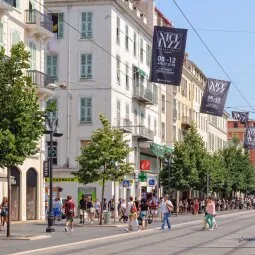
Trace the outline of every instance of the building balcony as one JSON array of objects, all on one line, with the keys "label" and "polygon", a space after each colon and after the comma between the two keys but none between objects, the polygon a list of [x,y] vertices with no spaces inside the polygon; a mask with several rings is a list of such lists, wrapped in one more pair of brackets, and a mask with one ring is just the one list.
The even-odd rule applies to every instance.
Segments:
[{"label": "building balcony", "polygon": [[33,84],[37,86],[39,94],[40,93],[45,94],[51,94],[53,93],[53,89],[49,88],[48,85],[50,84],[54,84],[54,78],[42,72],[35,70],[27,70],[26,72],[26,76],[30,77],[32,81]]},{"label": "building balcony", "polygon": [[3,12],[11,10],[14,6],[14,0],[0,0],[0,11],[5,11]]},{"label": "building balcony", "polygon": [[36,35],[36,36],[48,39],[53,38],[54,34],[52,32],[53,26],[53,22],[50,17],[34,9],[30,9],[32,10],[25,10],[25,21],[27,30],[32,34]]},{"label": "building balcony", "polygon": [[186,116],[182,116],[181,125],[182,129],[186,130],[187,129],[191,127],[192,119],[191,117]]},{"label": "building balcony", "polygon": [[147,105],[153,105],[157,104],[157,97],[153,92],[153,91],[148,89],[143,86],[135,86],[137,85],[133,86],[133,93],[132,98],[136,100]]},{"label": "building balcony", "polygon": [[138,138],[139,141],[153,141],[154,139],[154,132],[151,130],[145,127],[141,126],[139,127],[134,127],[134,129],[133,136]]},{"label": "building balcony", "polygon": [[132,133],[132,121],[128,120],[130,119],[121,118],[117,118],[115,121],[115,128],[117,128],[123,131],[123,133]]}]

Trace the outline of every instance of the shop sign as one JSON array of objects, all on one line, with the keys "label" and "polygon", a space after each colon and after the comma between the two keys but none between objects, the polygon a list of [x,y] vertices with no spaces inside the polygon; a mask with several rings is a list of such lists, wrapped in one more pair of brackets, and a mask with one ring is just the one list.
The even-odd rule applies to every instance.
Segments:
[{"label": "shop sign", "polygon": [[141,172],[138,176],[138,178],[140,182],[144,182],[147,181],[147,175],[142,172],[142,174]]},{"label": "shop sign", "polygon": [[[70,178],[53,178],[53,182],[78,182],[78,178],[72,177]],[[48,182],[49,182],[50,178],[45,178],[45,181]]]},{"label": "shop sign", "polygon": [[130,181],[128,180],[123,180],[123,187],[130,187]]},{"label": "shop sign", "polygon": [[140,163],[140,170],[142,171],[146,171],[150,170],[151,166],[151,164],[150,160],[141,160]]},{"label": "shop sign", "polygon": [[155,180],[152,178],[151,177],[148,181],[148,185],[151,186],[155,186]]}]

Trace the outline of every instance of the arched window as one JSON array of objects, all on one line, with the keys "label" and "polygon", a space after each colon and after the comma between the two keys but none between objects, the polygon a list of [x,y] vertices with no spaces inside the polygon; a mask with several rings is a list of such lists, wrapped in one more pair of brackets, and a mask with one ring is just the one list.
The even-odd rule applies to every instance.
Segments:
[{"label": "arched window", "polygon": [[35,220],[36,218],[37,199],[37,172],[32,168],[31,168],[27,171],[26,178],[27,189],[26,204],[26,210],[27,220]]},{"label": "arched window", "polygon": [[36,44],[32,41],[30,41],[29,44],[30,61],[30,69],[33,70],[37,70],[36,65]]},{"label": "arched window", "polygon": [[20,215],[20,172],[18,168],[16,167],[12,167],[11,170],[11,176],[14,177],[11,187],[11,220],[17,221],[21,218],[19,217]]}]

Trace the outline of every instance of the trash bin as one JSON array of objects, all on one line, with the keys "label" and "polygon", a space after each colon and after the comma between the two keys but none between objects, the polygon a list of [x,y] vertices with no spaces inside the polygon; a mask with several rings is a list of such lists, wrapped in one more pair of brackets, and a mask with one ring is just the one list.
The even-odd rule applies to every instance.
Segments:
[{"label": "trash bin", "polygon": [[109,224],[110,223],[111,213],[107,211],[105,212],[104,213],[104,224]]}]

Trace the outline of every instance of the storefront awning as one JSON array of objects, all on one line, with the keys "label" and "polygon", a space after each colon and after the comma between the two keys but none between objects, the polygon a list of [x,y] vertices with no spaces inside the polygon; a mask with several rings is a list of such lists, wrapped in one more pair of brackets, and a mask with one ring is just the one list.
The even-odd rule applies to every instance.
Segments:
[{"label": "storefront awning", "polygon": [[146,72],[141,69],[139,69],[139,74],[143,77],[148,77],[148,74],[147,76]]},{"label": "storefront awning", "polygon": [[174,148],[169,147],[165,145],[155,144],[157,143],[151,143],[150,148],[150,149],[156,156],[160,158],[164,158],[165,156],[165,154],[171,154],[174,150]]}]

